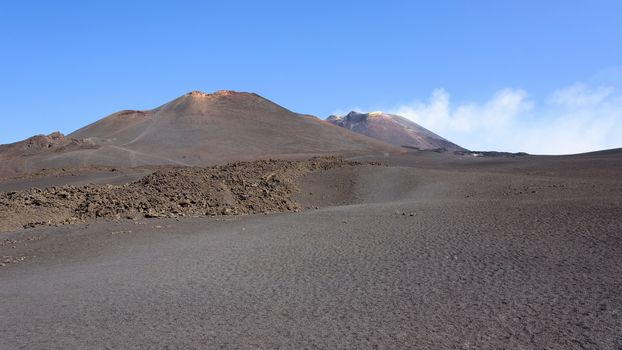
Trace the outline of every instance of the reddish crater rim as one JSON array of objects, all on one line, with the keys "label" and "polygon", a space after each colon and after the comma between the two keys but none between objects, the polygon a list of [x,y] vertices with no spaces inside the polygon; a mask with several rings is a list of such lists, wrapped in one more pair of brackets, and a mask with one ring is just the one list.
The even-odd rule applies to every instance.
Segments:
[{"label": "reddish crater rim", "polygon": [[212,93],[206,93],[198,90],[194,90],[186,94],[188,96],[199,96],[203,97],[212,96],[226,96],[240,94],[242,93],[232,90],[219,90]]}]

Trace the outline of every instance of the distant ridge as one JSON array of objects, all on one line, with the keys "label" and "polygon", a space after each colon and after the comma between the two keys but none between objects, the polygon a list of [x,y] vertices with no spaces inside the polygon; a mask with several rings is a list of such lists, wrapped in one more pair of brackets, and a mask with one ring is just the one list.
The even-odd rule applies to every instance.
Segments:
[{"label": "distant ridge", "polygon": [[331,116],[326,120],[331,123],[361,134],[401,147],[414,148],[423,150],[434,149],[443,149],[451,151],[467,151],[466,149],[453,143],[415,123],[401,116],[380,112],[360,113],[353,111],[344,116]]}]

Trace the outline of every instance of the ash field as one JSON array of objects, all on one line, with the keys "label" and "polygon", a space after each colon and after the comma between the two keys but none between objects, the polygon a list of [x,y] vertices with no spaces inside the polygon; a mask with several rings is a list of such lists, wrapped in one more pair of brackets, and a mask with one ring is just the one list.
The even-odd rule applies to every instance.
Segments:
[{"label": "ash field", "polygon": [[[299,348],[538,349],[622,349],[622,149],[563,156],[471,152],[417,125],[391,115],[355,114],[356,128],[346,127],[354,122],[336,116],[331,122],[289,111],[255,94],[224,91],[208,94],[195,91],[149,111],[121,111],[70,134],[39,135],[0,149],[0,349],[133,348]],[[398,136],[402,145],[386,143]]]}]

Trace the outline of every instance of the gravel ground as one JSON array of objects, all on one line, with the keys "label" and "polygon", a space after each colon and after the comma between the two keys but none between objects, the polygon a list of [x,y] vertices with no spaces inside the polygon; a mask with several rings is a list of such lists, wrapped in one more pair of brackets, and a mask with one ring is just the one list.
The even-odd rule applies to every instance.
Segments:
[{"label": "gravel ground", "polygon": [[0,268],[0,349],[131,348],[299,348],[544,349],[622,349],[622,180],[601,170],[605,166],[619,165],[619,155],[615,154],[595,164],[592,173],[582,167],[575,175],[548,163],[547,167],[526,159],[490,166],[437,165],[420,159],[394,161],[400,165],[347,167],[318,173],[305,177],[297,201],[311,209],[298,213],[207,218],[156,219],[32,229],[2,235],[0,255],[24,259]]}]

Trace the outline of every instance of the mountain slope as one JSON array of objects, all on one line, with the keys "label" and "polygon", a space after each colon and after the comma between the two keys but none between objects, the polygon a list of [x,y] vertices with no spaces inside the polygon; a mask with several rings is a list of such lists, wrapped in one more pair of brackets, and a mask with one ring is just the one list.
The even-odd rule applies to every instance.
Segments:
[{"label": "mountain slope", "polygon": [[398,152],[393,146],[343,129],[311,116],[294,113],[256,94],[230,91],[220,91],[210,94],[193,91],[154,109],[145,111],[128,110],[115,113],[80,129],[66,136],[54,134],[50,141],[42,140],[33,143],[43,143],[45,147],[29,147],[25,152],[23,146],[34,142],[26,140],[16,144],[0,146],[0,176],[46,168],[98,165],[115,166],[135,166],[159,164],[192,165],[203,166],[233,161],[266,158],[299,158],[305,156],[340,153],[345,154]]},{"label": "mountain slope", "polygon": [[353,111],[345,116],[331,116],[326,120],[331,123],[370,137],[398,146],[414,147],[420,149],[446,149],[452,151],[465,151],[465,149],[424,128],[421,126],[401,116],[383,113],[382,112],[358,113]]}]

